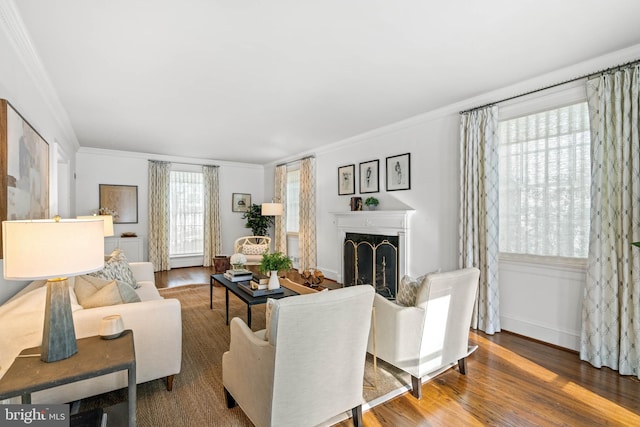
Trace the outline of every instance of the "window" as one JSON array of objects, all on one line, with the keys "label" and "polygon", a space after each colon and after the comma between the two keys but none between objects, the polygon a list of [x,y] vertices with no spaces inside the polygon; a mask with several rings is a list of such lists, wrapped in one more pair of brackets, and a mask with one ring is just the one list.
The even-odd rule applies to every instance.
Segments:
[{"label": "window", "polygon": [[300,169],[288,169],[287,172],[286,197],[286,219],[287,233],[299,233],[299,204],[300,182]]},{"label": "window", "polygon": [[190,255],[203,253],[204,224],[203,181],[203,174],[199,172],[193,172],[171,171],[170,178],[170,256]]},{"label": "window", "polygon": [[587,102],[576,104],[508,120],[501,121],[499,126],[500,148],[500,195],[499,210],[500,252],[507,253],[557,257],[586,258],[588,254],[590,191],[590,136]]}]

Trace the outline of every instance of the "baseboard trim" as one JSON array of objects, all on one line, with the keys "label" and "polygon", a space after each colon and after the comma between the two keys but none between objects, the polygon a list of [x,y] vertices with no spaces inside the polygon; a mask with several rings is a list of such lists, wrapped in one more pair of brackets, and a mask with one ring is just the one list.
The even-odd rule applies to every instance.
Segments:
[{"label": "baseboard trim", "polygon": [[562,330],[520,319],[503,315],[500,316],[501,324],[501,329],[525,337],[547,344],[550,344],[557,347],[577,352],[580,348],[580,331],[576,331]]}]

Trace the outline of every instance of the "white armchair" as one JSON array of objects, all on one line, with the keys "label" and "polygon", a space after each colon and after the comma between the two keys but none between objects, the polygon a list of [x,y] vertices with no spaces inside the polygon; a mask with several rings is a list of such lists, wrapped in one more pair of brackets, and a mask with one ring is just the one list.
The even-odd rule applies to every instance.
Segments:
[{"label": "white armchair", "polygon": [[256,426],[314,426],[351,409],[355,426],[362,425],[362,391],[367,339],[371,323],[371,314],[374,292],[371,286],[359,286],[268,301],[267,329],[253,333],[240,318],[234,318],[231,323],[230,350],[223,355],[222,363],[224,388],[228,407],[232,408],[237,403]]},{"label": "white armchair", "polygon": [[247,260],[246,265],[259,265],[262,259],[262,254],[270,250],[271,238],[267,236],[244,236],[237,239],[234,244],[234,253],[240,253],[244,254]]},{"label": "white armchair", "polygon": [[[466,357],[478,347],[469,347],[468,342],[469,331],[474,303],[479,277],[479,270],[475,268],[468,268],[455,271],[426,275],[417,286],[414,306],[402,306],[376,294],[374,301],[376,324],[376,356],[381,359],[409,373],[412,377],[412,393],[417,399],[421,399],[421,382],[423,378],[432,378],[458,363],[460,372],[466,375]],[[373,344],[373,328],[369,336],[368,353],[374,353]]]}]

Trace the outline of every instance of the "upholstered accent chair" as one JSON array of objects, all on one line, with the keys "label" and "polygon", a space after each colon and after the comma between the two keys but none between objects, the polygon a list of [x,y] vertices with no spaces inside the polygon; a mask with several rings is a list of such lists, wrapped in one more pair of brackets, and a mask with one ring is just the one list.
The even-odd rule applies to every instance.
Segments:
[{"label": "upholstered accent chair", "polygon": [[267,329],[253,333],[240,318],[233,318],[230,327],[230,350],[223,355],[222,364],[224,389],[228,408],[234,407],[237,403],[256,426],[315,426],[351,409],[355,426],[362,425],[363,380],[367,342],[371,321],[374,292],[372,286],[358,286],[267,301]]},{"label": "upholstered accent chair", "polygon": [[[473,267],[449,272],[428,274],[417,279],[412,279],[405,276],[401,281],[397,302],[390,301],[379,295],[375,295],[374,304],[376,324],[375,332],[375,353],[377,357],[409,373],[412,377],[412,393],[417,399],[421,399],[421,384],[423,379],[431,379],[458,363],[460,373],[466,374],[466,359],[478,346],[468,346],[468,340],[473,308],[479,280],[479,270]],[[374,337],[372,328],[369,339],[368,352],[374,354]],[[402,295],[411,295],[408,299]]]},{"label": "upholstered accent chair", "polygon": [[262,254],[271,250],[271,238],[267,236],[244,236],[237,239],[234,244],[234,253],[243,253],[247,259],[246,265],[259,265],[262,259]]}]

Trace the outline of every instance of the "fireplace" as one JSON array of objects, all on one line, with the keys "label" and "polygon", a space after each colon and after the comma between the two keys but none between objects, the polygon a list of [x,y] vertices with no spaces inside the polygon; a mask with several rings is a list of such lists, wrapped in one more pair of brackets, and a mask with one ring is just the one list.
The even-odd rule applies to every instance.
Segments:
[{"label": "fireplace", "polygon": [[343,263],[344,267],[343,284],[347,286],[366,284],[374,285],[376,292],[389,299],[395,299],[397,293],[398,273],[398,236],[384,236],[369,234],[347,233],[343,245]]},{"label": "fireplace", "polygon": [[337,273],[337,281],[346,286],[363,284],[368,283],[374,285],[379,293],[389,298],[395,298],[399,281],[408,272],[409,246],[408,240],[409,232],[409,218],[413,210],[396,210],[392,211],[378,210],[376,211],[334,212],[338,236],[340,260],[340,269]]}]

